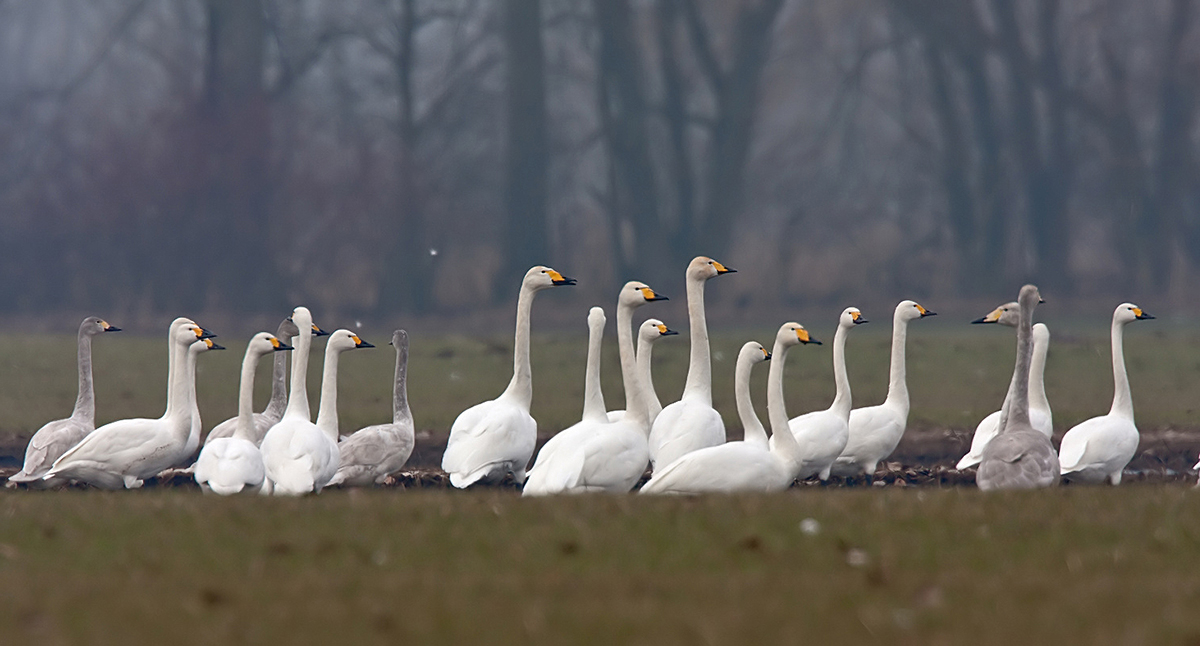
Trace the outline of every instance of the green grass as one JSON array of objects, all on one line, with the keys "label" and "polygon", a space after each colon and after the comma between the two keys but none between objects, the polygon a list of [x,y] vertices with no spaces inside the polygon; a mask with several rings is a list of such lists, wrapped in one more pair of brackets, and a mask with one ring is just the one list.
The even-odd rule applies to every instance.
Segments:
[{"label": "green grass", "polygon": [[[0,624],[8,643],[356,643],[360,642],[529,644],[700,643],[798,643],[1003,644],[1016,643],[1191,644],[1200,639],[1200,495],[1186,488],[1136,485],[1117,488],[1067,488],[1033,493],[986,495],[974,490],[797,489],[777,496],[649,500],[636,497],[592,497],[524,501],[507,492],[386,491],[330,492],[305,500],[206,498],[194,491],[3,493],[0,497]],[[820,533],[809,536],[799,529],[803,518],[818,520]]]}]

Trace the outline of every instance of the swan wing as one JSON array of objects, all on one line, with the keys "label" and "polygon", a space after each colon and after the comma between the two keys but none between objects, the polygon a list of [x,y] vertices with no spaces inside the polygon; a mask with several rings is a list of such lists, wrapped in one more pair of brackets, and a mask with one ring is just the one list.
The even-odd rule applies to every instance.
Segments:
[{"label": "swan wing", "polygon": [[627,493],[634,487],[644,474],[649,463],[648,446],[643,428],[624,422],[617,422],[605,426],[584,445],[585,464],[579,485],[586,490],[616,493]]},{"label": "swan wing", "polygon": [[[524,469],[532,455],[536,439],[536,423],[527,412],[515,406],[492,401],[484,413],[473,412],[469,409],[462,414],[452,427],[446,451],[443,457],[442,468],[450,474],[452,484],[459,488],[467,487],[499,470]],[[462,419],[468,412],[472,413],[466,422],[474,421],[470,426]]]},{"label": "swan wing", "polygon": [[893,452],[904,434],[907,420],[895,410],[883,405],[852,410],[849,418],[847,443],[835,462],[844,467],[851,467],[851,471],[874,471],[875,465]]},{"label": "swan wing", "polygon": [[1060,460],[1061,471],[1065,474],[1095,467],[1107,472],[1123,468],[1136,452],[1139,436],[1135,425],[1127,419],[1112,415],[1105,415],[1085,420],[1068,431],[1063,437],[1061,445]]},{"label": "swan wing", "polygon": [[586,460],[586,454],[582,447],[575,446],[565,448],[555,453],[555,459],[549,460],[530,471],[522,492],[523,497],[545,496],[569,492],[579,484]]},{"label": "swan wing", "polygon": [[990,441],[997,434],[1001,411],[995,411],[984,418],[977,426],[972,438],[972,442],[969,452],[957,463],[956,469],[962,470],[979,464],[982,459],[983,450]]},{"label": "swan wing", "polygon": [[725,427],[720,415],[710,406],[694,401],[682,400],[666,406],[655,420],[649,439],[649,454],[653,466],[668,465],[683,455],[696,450],[725,443]]},{"label": "swan wing", "polygon": [[330,484],[368,485],[402,468],[410,456],[414,446],[414,435],[412,427],[398,424],[384,424],[364,428],[339,441],[339,468]]},{"label": "swan wing", "polygon": [[983,490],[1040,488],[1057,484],[1060,476],[1059,471],[1058,457],[1048,439],[1038,431],[1030,428],[998,435],[989,442],[977,473],[977,485]]},{"label": "swan wing", "polygon": [[645,494],[688,494],[758,492],[778,489],[779,471],[777,459],[768,451],[744,442],[730,442],[719,446],[702,448],[682,456],[655,474],[639,492]]},{"label": "swan wing", "polygon": [[[802,465],[798,478],[802,479],[822,472],[829,467],[845,448],[849,433],[847,422],[832,412],[826,410],[812,412],[789,420],[789,428],[799,444]],[[768,446],[774,448],[775,444],[773,437]]]},{"label": "swan wing", "polygon": [[261,453],[253,443],[239,438],[220,438],[204,446],[197,461],[194,474],[195,479],[202,487],[207,486],[210,491],[222,495],[230,495],[246,490],[254,491],[261,486],[265,476],[265,468]]},{"label": "swan wing", "polygon": [[44,425],[31,438],[26,450],[22,470],[8,479],[12,482],[31,482],[39,480],[49,471],[55,461],[64,453],[77,444],[92,431],[92,427],[84,422],[70,418],[50,422]]}]

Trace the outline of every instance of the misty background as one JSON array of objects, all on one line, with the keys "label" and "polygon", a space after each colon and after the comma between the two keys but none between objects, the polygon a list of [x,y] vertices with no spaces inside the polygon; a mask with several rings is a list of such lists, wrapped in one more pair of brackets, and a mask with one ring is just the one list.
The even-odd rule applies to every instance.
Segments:
[{"label": "misty background", "polygon": [[[844,304],[887,303],[918,299],[928,304],[1010,301],[1021,282],[1036,281],[1050,302],[1094,303],[1102,324],[1120,300],[1179,312],[1200,298],[1200,188],[1197,150],[1200,104],[1200,15],[1191,0],[310,0],[0,0],[0,316],[12,322],[62,313],[101,314],[125,327],[162,323],[177,315],[279,318],[302,302],[325,320],[455,320],[503,308],[506,334],[518,283],[526,267],[544,262],[581,281],[571,294],[546,297],[582,324],[585,304],[608,303],[624,280],[640,278],[682,301],[682,268],[696,254],[710,255],[742,272],[708,291],[716,316],[822,307],[831,324]],[[79,317],[62,315],[54,324],[73,331]]]}]

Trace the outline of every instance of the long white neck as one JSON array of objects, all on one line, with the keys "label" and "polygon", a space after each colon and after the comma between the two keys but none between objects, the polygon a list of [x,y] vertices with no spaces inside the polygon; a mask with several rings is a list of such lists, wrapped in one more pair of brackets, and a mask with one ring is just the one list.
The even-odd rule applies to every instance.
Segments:
[{"label": "long white neck", "polygon": [[409,406],[406,387],[407,375],[408,346],[406,340],[397,347],[397,361],[395,371],[395,379],[393,395],[393,423],[412,422],[413,418]]},{"label": "long white neck", "polygon": [[802,460],[800,447],[789,427],[789,421],[784,400],[783,379],[784,368],[790,347],[783,344],[777,339],[773,348],[768,377],[767,405],[774,445],[771,450],[788,464],[793,477],[799,470]]},{"label": "long white neck", "polygon": [[311,325],[307,326],[298,326],[301,328],[292,352],[292,370],[288,401],[284,416],[291,418],[300,418],[311,421],[311,414],[307,394],[307,371],[312,340]]},{"label": "long white neck", "polygon": [[532,382],[530,356],[530,329],[531,307],[536,291],[523,285],[519,294],[517,310],[514,351],[514,365],[513,376],[508,386],[500,397],[510,401],[528,412],[532,398]]},{"label": "long white neck", "polygon": [[891,346],[890,372],[888,394],[884,404],[901,411],[906,419],[910,405],[909,394],[906,381],[906,343],[908,320],[901,315],[899,308],[894,316]]},{"label": "long white neck", "polygon": [[637,368],[637,364],[632,336],[632,324],[633,306],[619,302],[616,314],[619,350],[626,401],[625,420],[639,425],[648,436],[650,430],[649,417],[645,395]]},{"label": "long white neck", "polygon": [[736,407],[744,432],[744,441],[767,447],[768,439],[766,431],[755,412],[750,390],[750,381],[753,364],[749,358],[743,361],[740,354],[735,370],[735,395]]},{"label": "long white neck", "polygon": [[585,393],[582,420],[602,422],[608,421],[600,380],[601,349],[604,329],[603,318],[598,318],[595,324],[590,325],[585,377]]},{"label": "long white neck", "polygon": [[191,415],[191,409],[187,393],[186,372],[185,368],[190,354],[188,343],[174,343],[169,356],[169,361],[166,411],[163,417],[172,417],[176,415]]},{"label": "long white neck", "polygon": [[[198,409],[196,403],[195,372],[196,364],[199,351],[184,347],[185,355],[181,365],[176,367],[174,378],[172,399],[177,400],[177,405],[169,401],[168,406],[169,411],[173,408],[177,414],[189,420],[198,420]],[[176,429],[181,431],[181,438],[185,440],[190,436],[193,424],[179,424]]]},{"label": "long white neck", "polygon": [[261,355],[248,348],[242,363],[239,391],[237,420],[233,437],[257,443],[262,440],[256,436],[253,414],[253,388],[257,365]]},{"label": "long white neck", "polygon": [[1029,394],[1029,380],[1032,352],[1032,340],[1031,323],[1036,301],[1031,303],[1021,302],[1020,321],[1017,328],[1017,352],[1013,376],[1002,414],[998,433],[1006,432],[1010,428],[1030,426],[1028,392]]},{"label": "long white neck", "polygon": [[833,357],[836,392],[835,398],[829,410],[848,421],[849,416],[852,405],[852,396],[845,364],[845,349],[846,337],[850,327],[840,325],[836,331],[833,346]]},{"label": "long white neck", "polygon": [[91,335],[86,333],[81,329],[78,336],[78,347],[77,351],[78,367],[78,390],[76,403],[71,417],[84,423],[90,427],[94,427],[95,408],[92,369]]},{"label": "long white neck", "polygon": [[[287,403],[287,363],[288,357],[286,352],[275,352],[273,360],[271,396],[263,414],[270,418],[275,419],[282,417]],[[277,334],[277,338],[284,344],[291,344],[293,338]]]},{"label": "long white neck", "polygon": [[1042,335],[1033,335],[1033,355],[1029,380],[1030,409],[1037,409],[1049,413],[1051,409],[1045,390],[1044,379],[1044,374],[1048,349],[1048,339]]},{"label": "long white neck", "polygon": [[1123,351],[1123,335],[1124,325],[1114,319],[1111,330],[1111,341],[1114,382],[1114,398],[1110,411],[1110,415],[1118,415],[1132,420],[1134,416],[1132,397],[1126,369]]},{"label": "long white neck", "polygon": [[336,443],[338,439],[337,384],[338,367],[340,352],[327,343],[325,352],[320,400],[316,426]]},{"label": "long white neck", "polygon": [[706,321],[704,295],[705,279],[689,277],[686,285],[690,332],[690,362],[682,399],[696,399],[711,407],[712,399],[710,349]]},{"label": "long white neck", "polygon": [[636,351],[636,358],[637,368],[641,376],[647,407],[648,419],[651,424],[662,410],[661,402],[654,387],[652,375],[652,353],[653,343],[642,336],[639,336]]}]

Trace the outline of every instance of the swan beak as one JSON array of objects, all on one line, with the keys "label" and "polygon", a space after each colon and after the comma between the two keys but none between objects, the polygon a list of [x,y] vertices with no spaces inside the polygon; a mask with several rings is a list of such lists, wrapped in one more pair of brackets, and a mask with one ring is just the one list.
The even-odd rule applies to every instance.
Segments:
[{"label": "swan beak", "polygon": [[869,321],[862,316],[860,312],[852,312],[852,319],[855,325],[859,324],[868,323]]},{"label": "swan beak", "polygon": [[195,331],[197,336],[198,340],[204,340],[218,337],[217,335],[206,329],[197,327]]},{"label": "swan beak", "polygon": [[764,348],[762,348],[762,349],[764,356],[764,361],[770,360],[772,358],[772,354]]},{"label": "swan beak", "polygon": [[812,344],[821,345],[822,343],[814,337],[813,338],[806,329],[800,328],[796,330],[796,334],[799,341],[804,344]]},{"label": "swan beak", "polygon": [[209,338],[204,340],[207,345],[209,350],[225,350],[226,348],[215,343]]},{"label": "swan beak", "polygon": [[1154,319],[1155,317],[1147,313],[1140,308],[1135,308],[1134,311],[1136,319],[1141,320],[1145,320]]},{"label": "swan beak", "polygon": [[717,275],[728,273],[737,273],[737,270],[732,268],[727,267],[717,261],[713,260],[712,262],[713,266],[717,271]]},{"label": "swan beak", "polygon": [[665,300],[670,300],[667,296],[659,294],[649,287],[641,288],[644,297],[647,302],[651,302]]},{"label": "swan beak", "polygon": [[121,328],[116,327],[109,324],[105,321],[100,321],[104,332],[117,332],[121,331]]},{"label": "swan beak", "polygon": [[678,335],[678,332],[667,328],[667,326],[661,324],[656,327],[660,331],[660,336]]},{"label": "swan beak", "polygon": [[997,308],[985,316],[970,322],[973,324],[990,324],[997,323],[1003,314],[1002,308]]},{"label": "swan beak", "polygon": [[313,334],[315,337],[328,336],[332,333],[325,331],[320,328],[315,323],[312,327]]},{"label": "swan beak", "polygon": [[272,338],[271,341],[274,351],[280,351],[293,350],[294,348],[284,343],[277,338]]},{"label": "swan beak", "polygon": [[921,317],[934,316],[936,315],[936,312],[929,310],[918,304],[917,307]]},{"label": "swan beak", "polygon": [[553,285],[558,286],[566,286],[575,285],[578,283],[575,279],[567,277],[555,270],[551,269],[547,271],[547,273],[551,279]]},{"label": "swan beak", "polygon": [[362,339],[356,335],[352,335],[352,339],[354,340],[356,348],[372,348],[376,346],[367,342]]}]

